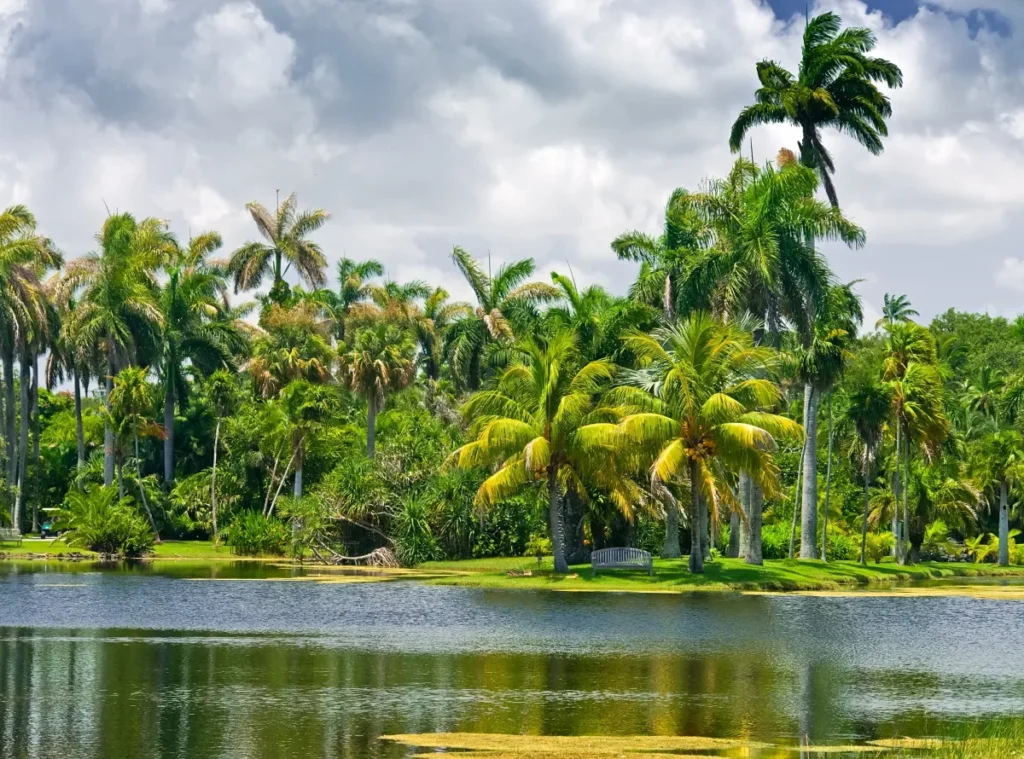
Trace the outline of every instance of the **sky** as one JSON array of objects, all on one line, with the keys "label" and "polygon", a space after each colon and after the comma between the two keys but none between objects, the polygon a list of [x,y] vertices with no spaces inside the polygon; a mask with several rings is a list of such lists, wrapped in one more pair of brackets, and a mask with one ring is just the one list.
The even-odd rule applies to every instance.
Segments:
[{"label": "sky", "polygon": [[[341,256],[380,259],[395,280],[423,279],[446,287],[456,299],[470,296],[448,258],[455,244],[493,263],[532,256],[542,277],[571,268],[577,280],[625,293],[635,267],[615,260],[608,244],[629,228],[658,233],[669,192],[729,171],[728,127],[756,89],[755,62],[766,57],[795,66],[806,3],[800,0],[286,0],[0,0],[0,204],[27,203],[69,259],[89,251],[108,208],[165,218],[180,237],[211,228],[221,231],[228,251],[256,235],[243,205],[296,191],[300,206],[327,208],[334,218],[317,236],[332,263]],[[1013,316],[1024,308],[1024,0],[817,0],[809,11],[836,10],[848,24],[870,26],[880,39],[877,53],[901,65],[907,85],[892,94],[894,112],[884,155],[874,158],[843,135],[826,135],[837,164],[836,183],[844,211],[868,232],[864,249],[825,248],[840,280],[859,279],[869,324],[878,316],[884,292],[905,293],[926,319],[951,307]],[[770,160],[782,146],[796,148],[797,134],[785,126],[752,132],[756,160]]]}]

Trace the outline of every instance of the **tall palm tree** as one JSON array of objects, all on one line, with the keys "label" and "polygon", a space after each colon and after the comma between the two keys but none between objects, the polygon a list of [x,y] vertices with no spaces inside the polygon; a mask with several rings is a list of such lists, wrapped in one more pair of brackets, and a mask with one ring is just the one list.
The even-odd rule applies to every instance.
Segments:
[{"label": "tall palm tree", "polygon": [[235,370],[235,355],[245,349],[244,338],[228,321],[216,318],[222,313],[226,288],[222,268],[208,259],[222,244],[219,233],[209,232],[190,239],[187,247],[175,247],[162,265],[166,279],[159,295],[159,304],[163,319],[160,327],[160,374],[164,392],[164,482],[168,490],[174,484],[175,409],[179,404],[183,407],[188,404],[189,383],[185,375],[190,367],[206,376],[221,368]]},{"label": "tall palm tree", "polygon": [[864,481],[864,508],[862,522],[860,561],[862,565],[866,564],[866,546],[868,523],[870,508],[870,486],[874,464],[892,406],[892,399],[890,389],[880,382],[863,380],[850,390],[849,405],[846,412],[847,420],[855,430],[861,447],[861,464]]},{"label": "tall palm tree", "polygon": [[58,301],[65,304],[77,295],[76,307],[68,312],[68,327],[84,345],[100,345],[105,363],[107,421],[104,446],[104,482],[108,487],[114,478],[114,433],[109,421],[110,404],[109,395],[113,388],[113,377],[122,369],[134,363],[141,348],[152,353],[159,342],[159,330],[164,321],[159,305],[156,272],[176,246],[163,221],[151,217],[138,221],[129,213],[109,215],[97,237],[100,250],[70,262],[58,289]]},{"label": "tall palm tree", "polygon": [[144,510],[158,542],[160,541],[159,532],[147,499],[142,479],[139,435],[158,437],[162,435],[162,430],[149,416],[152,410],[153,404],[151,389],[146,379],[146,369],[139,367],[129,367],[121,370],[115,378],[109,398],[110,417],[118,438],[122,441],[132,440],[134,447],[134,456],[137,484]]},{"label": "tall palm tree", "polygon": [[457,268],[472,289],[477,302],[472,316],[459,321],[451,330],[451,360],[456,380],[470,390],[478,390],[484,377],[483,361],[488,347],[495,344],[511,345],[516,336],[516,330],[522,331],[537,318],[536,308],[538,304],[558,299],[559,293],[555,288],[545,283],[527,281],[536,268],[533,259],[524,259],[505,264],[493,275],[466,251],[456,245],[451,256]]},{"label": "tall palm tree", "polygon": [[892,114],[888,97],[875,85],[883,83],[890,88],[902,87],[903,76],[898,66],[884,59],[868,56],[877,43],[875,35],[867,28],[841,28],[840,16],[830,11],[810,19],[804,32],[801,62],[796,76],[774,61],[765,60],[757,64],[757,74],[761,85],[755,94],[755,103],[743,109],[733,125],[729,143],[733,152],[739,151],[749,130],[755,126],[767,124],[789,124],[801,129],[800,151],[802,164],[818,171],[830,203],[837,208],[839,203],[832,177],[835,167],[832,157],[822,142],[822,129],[835,129],[853,138],[875,155],[883,151],[883,139],[888,133],[886,121]]},{"label": "tall palm tree", "polygon": [[325,285],[326,259],[319,245],[308,238],[330,219],[330,214],[321,209],[298,212],[296,195],[292,193],[272,213],[257,201],[249,202],[246,207],[252,217],[263,240],[248,242],[233,252],[228,265],[229,272],[233,275],[235,292],[257,288],[269,277],[273,279],[269,297],[271,302],[280,304],[288,300],[289,288],[283,277],[293,266],[300,280],[315,288]]},{"label": "tall palm tree", "polygon": [[[753,345],[751,336],[729,323],[723,323],[702,312],[696,312],[687,319],[649,335],[635,332],[624,339],[643,367],[631,377],[631,385],[614,389],[608,397],[628,414],[617,426],[630,454],[650,464],[651,485],[689,485],[691,546],[688,569],[695,573],[703,572],[702,534],[708,508],[716,515],[723,501],[733,507],[728,473],[743,471],[766,492],[774,493],[778,486],[778,469],[772,456],[777,436],[802,436],[799,424],[765,410],[773,406],[781,396],[778,386],[763,376],[775,360],[774,352]],[[679,557],[678,524],[673,508],[668,511],[665,556]]]},{"label": "tall palm tree", "polygon": [[459,320],[470,317],[474,311],[468,304],[448,301],[449,294],[444,288],[438,287],[425,296],[422,310],[414,316],[413,326],[419,346],[419,361],[426,379],[433,381],[439,381],[448,345],[449,331]]},{"label": "tall palm tree", "polygon": [[904,322],[911,321],[920,314],[911,307],[910,301],[906,295],[893,295],[885,293],[883,299],[882,317],[876,322],[876,327],[887,325],[891,325],[897,322]]},{"label": "tall palm tree", "polygon": [[416,345],[408,331],[400,326],[382,320],[370,326],[364,327],[355,334],[350,347],[340,355],[342,377],[345,384],[367,402],[367,457],[373,459],[375,454],[376,416],[383,407],[387,396],[407,386],[412,380],[416,371],[415,355]]},{"label": "tall palm tree", "polygon": [[4,374],[4,436],[6,440],[7,470],[7,488],[13,487],[16,483],[18,455],[15,428],[15,396],[14,365],[17,346],[25,342],[25,334],[32,326],[42,324],[46,316],[46,300],[41,281],[42,274],[48,269],[58,267],[62,261],[59,254],[48,239],[37,233],[35,217],[25,205],[14,205],[0,212],[0,345]]},{"label": "tall palm tree", "polygon": [[601,423],[608,415],[596,409],[599,393],[612,378],[614,366],[605,358],[581,366],[573,334],[563,331],[546,338],[530,338],[517,345],[516,360],[499,376],[493,389],[473,394],[463,410],[472,423],[473,440],[452,453],[452,460],[461,468],[491,467],[498,469],[479,488],[477,501],[487,507],[537,482],[547,485],[549,523],[555,572],[568,573],[563,532],[562,505],[564,494],[571,491],[586,499],[588,482],[604,487],[623,510],[631,508],[637,494],[629,489],[627,480],[614,475],[609,456],[616,444],[606,442],[615,429]]},{"label": "tall palm tree", "polygon": [[252,379],[257,395],[264,399],[277,398],[288,383],[299,380],[322,384],[330,381],[332,377],[331,369],[336,355],[330,343],[330,323],[321,319],[313,304],[301,302],[290,308],[284,308],[277,304],[263,310],[261,320],[265,329],[253,338],[252,355],[245,367]]},{"label": "tall palm tree", "polygon": [[339,340],[345,340],[345,323],[353,306],[370,301],[373,285],[370,280],[384,275],[384,268],[381,263],[373,259],[357,261],[343,256],[337,263],[338,288],[337,292],[327,289],[318,289],[309,294],[310,299],[320,304],[330,317],[335,325],[335,337]]}]

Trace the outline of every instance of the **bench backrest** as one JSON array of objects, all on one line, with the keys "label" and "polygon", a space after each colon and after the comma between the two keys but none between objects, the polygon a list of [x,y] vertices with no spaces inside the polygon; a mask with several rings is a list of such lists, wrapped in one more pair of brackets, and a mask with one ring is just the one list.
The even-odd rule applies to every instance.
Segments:
[{"label": "bench backrest", "polygon": [[625,547],[621,548],[609,548],[593,551],[591,555],[592,565],[600,566],[619,565],[629,565],[648,566],[652,560],[650,552],[636,548]]}]

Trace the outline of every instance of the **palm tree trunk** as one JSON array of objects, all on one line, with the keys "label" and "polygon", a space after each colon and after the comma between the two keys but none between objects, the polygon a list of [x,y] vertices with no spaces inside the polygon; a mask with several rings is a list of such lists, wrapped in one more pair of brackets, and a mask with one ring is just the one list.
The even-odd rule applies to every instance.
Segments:
[{"label": "palm tree trunk", "polygon": [[303,487],[303,461],[304,457],[303,446],[303,438],[297,437],[295,441],[295,477],[293,485],[293,496],[296,500],[302,497]]},{"label": "palm tree trunk", "polygon": [[[32,461],[33,469],[33,483],[38,482],[39,472],[40,446],[40,430],[38,380],[39,376],[39,358],[37,354],[33,359],[32,373],[31,402]],[[36,534],[39,530],[39,499],[35,488],[33,488],[32,521],[32,532]]]},{"label": "palm tree trunk", "polygon": [[561,498],[560,486],[557,477],[557,467],[550,464],[548,475],[549,501],[549,518],[554,566],[554,572],[563,574],[568,573],[568,564],[565,557],[562,529]]},{"label": "palm tree trunk", "polygon": [[681,557],[681,550],[679,540],[679,515],[678,506],[673,502],[666,505],[666,532],[662,552],[661,551],[662,558],[671,559],[677,559]]},{"label": "palm tree trunk", "polygon": [[830,490],[832,466],[833,444],[832,390],[830,390],[828,395],[827,404],[827,411],[828,454],[826,478],[826,490],[823,517],[823,521],[821,545],[821,559],[827,562],[827,533],[830,502]]},{"label": "palm tree trunk", "polygon": [[747,473],[741,471],[738,479],[739,499],[742,513],[738,527],[739,534],[738,539],[737,558],[746,558],[749,549],[751,536],[750,531],[751,526],[750,519],[751,479]]},{"label": "palm tree trunk", "polygon": [[[143,506],[157,543],[161,542],[159,533],[157,527],[147,500],[142,480],[139,449],[138,434],[134,433],[134,440],[135,462],[137,482]],[[119,469],[119,488],[121,484],[120,466]]]},{"label": "palm tree trunk", "polygon": [[870,473],[871,467],[869,453],[865,451],[864,474],[864,508],[862,520],[862,531],[861,540],[860,563],[866,566],[866,545],[868,520],[870,507]]},{"label": "palm tree trunk", "polygon": [[576,564],[585,563],[590,559],[584,543],[584,520],[585,508],[583,500],[579,494],[572,490],[568,490],[564,495],[563,506],[564,519],[563,532],[565,539],[566,560],[568,564]]},{"label": "palm tree trunk", "polygon": [[164,481],[166,489],[170,491],[174,481],[174,463],[175,405],[176,400],[174,390],[170,380],[168,378],[164,401],[164,428],[165,434],[163,450],[164,456]]},{"label": "palm tree trunk", "polygon": [[746,551],[744,555],[747,564],[758,566],[763,566],[762,538],[763,504],[763,492],[758,484],[751,479],[749,483],[749,509],[747,513],[748,526],[747,527],[749,535]]},{"label": "palm tree trunk", "polygon": [[[808,444],[806,433],[805,435],[798,464],[798,468],[796,482],[794,492],[794,508],[792,520],[791,533],[788,554],[789,559],[794,559],[795,549],[796,529],[801,508],[802,496],[802,488],[806,450]],[[808,408],[810,399],[805,387],[804,400],[803,418],[805,425],[808,415]]]},{"label": "palm tree trunk", "polygon": [[691,542],[688,565],[689,572],[701,575],[704,571],[704,563],[702,547],[702,521],[700,517],[701,504],[698,463],[691,461],[690,466],[691,499],[690,510],[690,526]]},{"label": "palm tree trunk", "polygon": [[213,461],[211,477],[211,506],[213,537],[213,542],[216,543],[218,539],[217,508],[216,499],[216,484],[217,462],[219,439],[219,433],[222,420],[218,417],[215,428],[215,436],[213,454]]},{"label": "palm tree trunk", "polygon": [[7,454],[7,484],[8,490],[16,485],[17,463],[16,431],[15,412],[15,390],[13,346],[3,346],[3,359],[5,390],[5,431]]},{"label": "palm tree trunk", "polygon": [[375,425],[377,413],[377,406],[375,398],[371,395],[368,399],[367,426],[367,457],[372,460],[375,456]]},{"label": "palm tree trunk", "polygon": [[105,396],[104,401],[107,414],[104,433],[104,485],[109,487],[113,483],[115,465],[114,458],[114,435],[110,420],[110,397],[113,387],[113,375],[114,371],[112,354],[108,353],[107,362],[107,375],[105,379]]},{"label": "palm tree trunk", "polygon": [[804,424],[806,435],[805,457],[803,471],[803,494],[801,508],[801,526],[800,559],[818,559],[817,537],[817,425],[819,394],[811,384],[806,384],[804,393],[809,399]]},{"label": "palm tree trunk", "polygon": [[740,536],[742,520],[737,512],[733,511],[730,515],[730,526],[729,541],[726,552],[727,558],[738,558],[740,554]]},{"label": "palm tree trunk", "polygon": [[999,531],[998,564],[1001,566],[1009,566],[1009,517],[1007,484],[1004,478],[1000,483],[1000,498]]},{"label": "palm tree trunk", "polygon": [[84,428],[82,412],[82,394],[80,377],[77,370],[73,370],[73,375],[75,410],[77,447],[77,483],[79,488],[83,487],[82,480],[82,476],[85,466],[85,449]]},{"label": "palm tree trunk", "polygon": [[899,509],[901,490],[901,470],[900,461],[902,456],[901,437],[901,425],[897,418],[896,433],[896,448],[895,452],[896,464],[893,481],[893,492],[894,500],[892,521],[893,543],[892,555],[899,560],[901,536],[899,516]]},{"label": "palm tree trunk", "polygon": [[664,317],[666,324],[672,324],[675,318],[674,307],[672,295],[672,279],[670,274],[665,277],[663,296],[663,307]]},{"label": "palm tree trunk", "polygon": [[698,515],[700,519],[699,526],[699,530],[701,538],[701,553],[703,561],[709,561],[711,557],[710,551],[712,542],[710,532],[710,518],[708,505],[701,499],[698,508]]},{"label": "palm tree trunk", "polygon": [[20,406],[19,439],[17,481],[18,487],[15,500],[14,513],[12,520],[12,526],[20,531],[27,479],[28,446],[29,440],[29,415],[30,401],[29,397],[30,377],[30,366],[27,352],[22,352],[20,359]]},{"label": "palm tree trunk", "polygon": [[909,483],[909,457],[910,453],[909,434],[905,434],[903,443],[904,445],[904,458],[902,495],[903,501],[903,519],[901,532],[902,552],[902,564],[907,564],[909,557],[909,514],[908,505]]}]

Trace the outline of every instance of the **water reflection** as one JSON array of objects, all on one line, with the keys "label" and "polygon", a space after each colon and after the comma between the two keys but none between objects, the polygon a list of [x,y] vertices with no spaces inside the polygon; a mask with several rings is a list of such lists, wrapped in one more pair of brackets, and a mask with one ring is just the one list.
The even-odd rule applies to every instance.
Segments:
[{"label": "water reflection", "polygon": [[425,587],[404,583],[369,586],[327,586],[304,583],[200,583],[143,575],[110,573],[61,579],[36,574],[0,575],[0,756],[39,759],[74,757],[404,757],[410,749],[377,740],[381,734],[433,731],[564,734],[740,736],[769,742],[845,742],[891,735],[948,733],[959,720],[1020,713],[1024,707],[1024,605],[972,599],[843,599],[715,596],[671,597],[513,593]]}]

